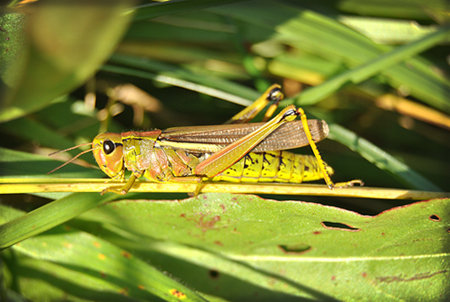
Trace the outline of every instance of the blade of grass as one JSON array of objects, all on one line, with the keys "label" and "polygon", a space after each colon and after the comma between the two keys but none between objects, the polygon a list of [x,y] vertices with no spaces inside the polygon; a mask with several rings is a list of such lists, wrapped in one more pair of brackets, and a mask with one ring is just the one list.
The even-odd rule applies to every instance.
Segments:
[{"label": "blade of grass", "polygon": [[191,11],[195,11],[211,7],[213,7],[244,1],[242,0],[193,0],[189,1],[178,1],[158,3],[154,3],[142,5],[138,7],[134,10],[134,16],[133,21],[142,21],[166,15],[182,13]]},{"label": "blade of grass", "polygon": [[40,233],[69,220],[86,211],[109,201],[117,199],[117,196],[111,195],[102,196],[97,193],[75,193],[43,206],[16,219],[6,223],[0,226],[0,250],[11,246],[28,238]]},{"label": "blade of grass", "polygon": [[156,72],[158,75],[172,77],[204,85],[209,87],[218,89],[250,99],[256,99],[260,95],[251,89],[222,78],[214,76],[202,74],[198,74],[178,66],[156,61],[150,60],[146,58],[142,58],[119,54],[114,54],[110,59],[111,63],[123,65],[134,68],[136,70],[146,70],[152,72]]},{"label": "blade of grass", "polygon": [[[336,59],[344,60],[347,65],[352,68],[374,59],[394,48],[384,45],[379,45],[353,30],[341,24],[336,20],[312,11],[295,6],[290,6],[273,2],[265,2],[264,6],[255,6],[250,3],[243,3],[211,9],[208,10],[221,15],[230,16],[243,22],[274,30],[279,33],[275,38],[283,43],[287,43],[293,47]],[[450,91],[450,85],[445,77],[430,71],[433,65],[424,63],[422,59],[411,58],[407,63],[415,68],[404,65],[397,65],[381,71],[392,87],[397,88],[403,85],[407,86],[411,94],[432,106],[450,112],[450,105],[448,99]],[[288,20],[283,23],[279,20]]]},{"label": "blade of grass", "polygon": [[[196,84],[193,79],[186,80],[182,79],[184,77],[178,74],[170,75],[159,75],[146,71],[142,71],[131,68],[109,65],[104,65],[101,71],[111,72],[124,75],[129,75],[152,80],[158,82],[172,85],[194,91],[229,101],[243,106],[247,106],[251,104],[250,100],[237,96],[236,94],[223,92],[227,90],[220,90],[213,87],[215,86],[223,87],[227,85],[223,81],[218,79],[215,85],[206,85]],[[240,87],[234,90],[241,90],[240,92],[245,95],[254,94],[256,99],[258,95],[256,92],[246,91],[247,90],[244,86],[235,85]],[[133,58],[129,57],[128,59],[134,60],[135,63],[140,60],[137,58]],[[202,82],[206,78],[204,77],[197,82]],[[229,90],[235,92],[231,87]]]},{"label": "blade of grass", "polygon": [[345,145],[354,151],[358,152],[363,157],[381,169],[386,170],[392,173],[408,186],[416,189],[428,191],[443,191],[439,187],[432,183],[428,180],[405,164],[396,159],[392,156],[366,140],[358,136],[354,133],[336,124],[330,124],[330,133],[329,138],[337,141]]},{"label": "blade of grass", "polygon": [[[399,47],[390,52],[380,56],[375,59],[356,68],[342,73],[328,80],[323,84],[308,89],[301,93],[294,101],[297,105],[309,105],[314,104],[326,97],[334,93],[346,84],[350,82],[357,84],[373,76],[394,65],[404,61],[413,56],[431,47],[436,45],[447,37],[450,31],[450,27],[446,26],[424,37],[419,40],[407,45]],[[450,106],[447,101],[446,103],[440,104],[445,107]],[[286,103],[290,101],[286,99]]]},{"label": "blade of grass", "polygon": [[[58,226],[39,236],[34,237],[13,247],[15,251],[44,262],[54,268],[52,275],[64,279],[73,274],[78,277],[67,285],[68,294],[80,297],[80,287],[91,294],[94,289],[105,296],[122,293],[129,297],[137,299],[149,299],[152,294],[168,301],[179,301],[180,296],[186,301],[206,301],[200,296],[191,290],[127,251],[103,239],[88,233],[66,226]],[[17,210],[0,206],[0,221],[12,220],[23,214]]]}]

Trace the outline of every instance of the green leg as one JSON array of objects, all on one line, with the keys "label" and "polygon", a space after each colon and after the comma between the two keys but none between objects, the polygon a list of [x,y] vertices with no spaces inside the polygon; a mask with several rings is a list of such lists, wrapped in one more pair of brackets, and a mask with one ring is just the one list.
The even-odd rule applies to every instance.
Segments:
[{"label": "green leg", "polygon": [[103,195],[106,193],[113,193],[121,195],[126,195],[131,188],[135,182],[137,178],[137,176],[133,174],[128,180],[124,186],[112,186],[107,188],[103,190],[102,191],[100,194]]}]

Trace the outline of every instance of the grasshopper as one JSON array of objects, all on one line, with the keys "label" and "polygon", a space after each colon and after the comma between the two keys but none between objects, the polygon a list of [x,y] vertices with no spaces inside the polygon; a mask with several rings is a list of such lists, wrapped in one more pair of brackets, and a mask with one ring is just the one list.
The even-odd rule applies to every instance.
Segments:
[{"label": "grasshopper", "polygon": [[[315,143],[325,138],[329,132],[327,123],[322,120],[308,120],[303,110],[292,105],[286,107],[272,119],[268,121],[284,96],[279,85],[274,84],[251,105],[244,109],[223,125],[180,127],[142,132],[103,133],[96,136],[92,142],[84,145],[91,145],[92,148],[81,153],[49,173],[51,173],[72,161],[84,153],[92,151],[98,165],[111,179],[125,181],[125,168],[133,173],[123,186],[106,188],[101,193],[111,192],[124,195],[131,189],[136,180],[142,176],[151,181],[160,182],[195,182],[199,183],[195,195],[200,192],[202,182],[207,180],[237,182],[282,182],[299,183],[324,179],[329,188],[352,186],[356,184],[364,185],[360,179],[334,184],[330,177],[335,171],[323,161]],[[314,155],[300,155],[291,153],[284,150],[302,147],[310,144]],[[272,103],[265,115],[264,123],[247,123],[270,103]],[[82,146],[78,145],[68,149],[58,151],[51,154],[71,150]]]}]

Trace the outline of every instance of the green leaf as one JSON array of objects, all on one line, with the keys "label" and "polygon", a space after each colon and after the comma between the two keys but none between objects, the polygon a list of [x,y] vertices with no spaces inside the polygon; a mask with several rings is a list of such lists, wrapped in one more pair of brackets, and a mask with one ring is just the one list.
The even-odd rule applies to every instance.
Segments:
[{"label": "green leaf", "polygon": [[[337,21],[322,14],[296,6],[292,7],[268,1],[263,5],[256,6],[248,2],[216,8],[210,10],[223,15],[231,15],[235,18],[247,23],[270,29],[278,33],[275,37],[280,42],[288,41],[291,46],[313,52],[324,57],[338,58],[344,61],[349,69],[371,61],[393,48],[385,45],[379,45],[360,34],[348,28]],[[450,91],[450,85],[445,77],[436,72],[430,71],[430,66],[424,60],[414,59],[406,61],[414,67],[414,69],[402,64],[383,70],[381,74],[385,75],[391,87],[398,88],[404,84],[410,94],[437,108],[450,112],[450,105],[447,97]],[[443,31],[449,29],[443,28]]]},{"label": "green leaf", "polygon": [[[430,47],[435,45],[447,37],[450,31],[450,27],[444,27],[440,30],[430,34],[408,45],[403,46],[383,55],[379,56],[373,60],[346,72],[343,72],[327,81],[321,85],[309,89],[300,95],[296,100],[296,104],[301,105],[308,105],[313,104],[321,100],[335,92],[344,86],[345,83],[351,82],[356,84],[360,83],[377,74],[395,65],[405,61],[410,57],[419,53]],[[444,110],[450,110],[450,104],[446,101],[434,105]]]},{"label": "green leaf", "polygon": [[443,301],[449,298],[450,293],[446,281],[450,273],[448,248],[450,239],[447,231],[450,226],[448,215],[449,200],[431,200],[393,209],[373,217],[363,215],[337,208],[311,203],[301,202],[264,200],[255,196],[240,196],[228,194],[204,194],[195,198],[179,201],[124,200],[87,212],[75,220],[74,225],[134,252],[144,258],[157,259],[159,264],[176,276],[189,279],[191,285],[205,293],[229,300],[249,299],[256,293],[260,299],[269,299],[285,293],[284,299],[291,295],[320,300],[372,300],[395,301],[402,299],[420,301]]},{"label": "green leaf", "polygon": [[140,6],[136,11],[133,21],[139,21],[146,20],[160,16],[164,16],[164,15],[181,13],[191,11],[195,11],[200,10],[205,8],[218,6],[235,2],[239,2],[243,0],[192,0],[188,2],[184,1],[154,3]]},{"label": "green leaf", "polygon": [[5,102],[5,98],[9,91],[17,82],[24,67],[25,62],[21,59],[24,55],[27,46],[24,31],[26,17],[22,14],[15,12],[2,9],[0,12],[0,75],[1,82],[0,89],[0,95],[2,99],[0,103],[1,108],[3,109]]},{"label": "green leaf", "polygon": [[75,165],[70,165],[49,175],[46,174],[62,163],[51,158],[13,150],[2,148],[0,148],[0,161],[2,169],[0,171],[0,178],[14,177],[12,178],[27,177],[54,178],[70,178],[101,177],[105,174],[98,170],[88,169]]},{"label": "green leaf", "polygon": [[352,150],[357,152],[367,160],[375,164],[379,168],[390,172],[401,181],[406,184],[406,185],[415,189],[429,191],[443,191],[440,188],[415,171],[410,167],[366,140],[358,136],[354,133],[336,124],[330,124],[330,138],[339,142],[347,146]]},{"label": "green leaf", "polygon": [[[304,202],[264,200],[255,196],[224,194],[206,194],[193,198],[177,201],[126,200],[111,203],[87,212],[71,222],[72,228],[58,227],[15,246],[13,250],[50,264],[50,268],[17,256],[15,265],[3,251],[8,265],[19,266],[24,276],[34,271],[42,280],[48,280],[50,270],[65,278],[73,278],[70,285],[56,282],[52,286],[75,294],[74,286],[94,287],[96,291],[119,292],[124,290],[132,297],[139,298],[143,287],[155,293],[162,292],[167,294],[167,288],[181,288],[171,284],[170,280],[140,260],[151,261],[207,295],[228,300],[248,300],[256,295],[260,299],[290,299],[297,297],[320,300],[372,300],[395,301],[402,299],[421,301],[444,301],[449,298],[446,280],[449,276],[448,230],[450,226],[448,215],[449,199],[432,200],[392,209],[375,216],[366,216],[337,208]],[[0,220],[14,223],[22,213],[16,210],[2,208]],[[23,286],[23,294],[30,295],[34,291]]]},{"label": "green leaf", "polygon": [[[109,55],[105,45],[114,45],[123,29],[121,15],[113,19],[114,8],[104,10],[112,18],[103,23],[93,10],[73,11],[73,19],[66,12],[58,16],[66,19],[55,29],[63,38],[41,33],[45,37],[40,44],[56,51],[55,43],[74,39],[74,46],[60,55],[76,65],[71,75],[85,78],[77,81],[56,69],[52,56],[45,57],[47,65],[34,61],[43,58],[42,50],[23,36],[30,31],[24,27],[24,16],[8,10],[0,17],[0,74],[3,86],[0,101],[5,102],[4,94],[13,92],[13,88],[22,87],[18,93],[29,98],[19,109],[27,116],[1,123],[0,188],[9,193],[1,195],[0,202],[18,209],[38,209],[27,213],[0,206],[0,300],[69,301],[155,300],[178,287],[154,269],[157,268],[213,301],[449,301],[449,199],[418,201],[300,195],[291,197],[316,203],[265,200],[254,196],[206,194],[184,201],[186,194],[168,194],[166,185],[149,184],[143,178],[136,185],[140,188],[164,189],[164,193],[130,193],[120,199],[128,199],[106,204],[119,196],[79,193],[61,197],[60,193],[38,193],[54,201],[19,193],[50,189],[48,177],[66,178],[51,188],[73,190],[75,182],[105,186],[104,180],[88,178],[104,176],[101,171],[71,164],[49,176],[45,174],[63,162],[25,152],[47,155],[50,152],[41,147],[57,148],[57,150],[90,141],[97,134],[101,115],[76,109],[82,106],[83,93],[96,94],[98,112],[113,102],[109,91],[118,84],[131,83],[160,101],[161,109],[145,116],[146,124],[139,129],[130,122],[141,109],[134,105],[118,104],[124,110],[112,119],[114,132],[220,123],[242,109],[209,96],[231,99],[244,105],[259,95],[254,88],[262,89],[268,83],[283,83],[283,90],[290,98],[301,92],[308,97],[301,101],[315,103],[305,109],[310,119],[313,113],[329,122],[332,138],[358,150],[359,155],[328,139],[318,145],[323,157],[335,170],[334,180],[363,179],[368,187],[348,191],[368,191],[362,196],[379,197],[387,188],[398,187],[395,196],[417,196],[422,193],[401,190],[402,185],[436,191],[436,185],[449,192],[448,133],[443,127],[448,124],[449,73],[446,45],[426,42],[428,31],[441,34],[448,18],[448,5],[442,0],[408,3],[402,0],[349,1],[308,3],[307,6],[297,1],[246,1],[238,4],[220,0],[177,1],[140,6],[122,44],[106,65],[100,63]],[[387,94],[409,99],[405,103],[414,105],[414,114],[394,108],[381,107],[379,102]],[[382,33],[400,34],[400,39],[410,45],[379,45],[369,37],[378,37],[375,32],[382,25]],[[48,73],[35,77],[27,74],[29,67],[44,66]],[[74,89],[98,69],[102,71],[84,89]],[[273,191],[259,190],[248,184],[236,184],[281,200]],[[19,114],[4,107],[0,108],[3,121]],[[359,31],[347,27],[349,11],[353,21],[357,18]],[[297,189],[318,192],[316,185],[296,185]],[[41,9],[40,3],[27,4],[23,8],[30,12]],[[220,193],[230,188],[230,183],[214,183]],[[49,26],[39,23],[32,30],[38,33]],[[142,289],[136,285],[139,278],[148,284]],[[415,101],[432,107],[422,111]],[[37,83],[39,90],[27,89]],[[294,152],[310,152],[309,147]],[[391,19],[375,19],[375,28],[372,16]],[[191,291],[185,300],[196,296]],[[289,185],[277,184],[277,186],[290,189]],[[34,64],[27,65],[32,54]],[[361,28],[375,35],[361,33]],[[419,35],[413,29],[419,24]],[[47,106],[56,97],[58,102]],[[133,12],[127,7],[122,12]]]},{"label": "green leaf", "polygon": [[[18,53],[6,66],[1,66],[0,74],[7,76],[14,76],[14,80],[5,79],[4,82],[11,85],[5,102],[6,106],[0,114],[0,121],[7,121],[24,115],[41,108],[74,89],[93,75],[103,61],[109,56],[125,29],[132,14],[124,14],[124,10],[129,7],[129,1],[116,0],[105,5],[80,3],[76,1],[67,1],[63,4],[54,2],[35,6],[33,11],[26,18],[22,16],[16,18],[19,30],[13,32],[15,40],[20,40],[25,31],[27,43],[16,43],[14,51]],[[9,69],[14,71],[9,75]]]},{"label": "green leaf", "polygon": [[[34,235],[39,234],[51,228],[69,220],[86,211],[107,202],[117,198],[111,194],[103,196],[97,193],[75,193],[59,199],[51,203],[47,204],[12,221],[0,225],[0,249],[6,248],[30,237]],[[4,223],[6,218],[2,218]]]},{"label": "green leaf", "polygon": [[[32,259],[22,256],[16,257],[15,262],[7,261],[9,265],[29,276],[30,273],[40,280],[49,282],[46,284],[37,284],[29,281],[29,290],[24,291],[25,296],[32,299],[41,299],[44,291],[48,291],[45,296],[49,299],[58,297],[50,291],[60,290],[56,294],[68,294],[73,297],[89,300],[93,299],[104,301],[130,301],[154,299],[159,297],[167,301],[205,301],[202,297],[130,253],[102,239],[66,226],[59,226],[47,232],[16,245],[11,251],[26,255]],[[18,215],[17,211],[2,207],[2,220],[9,219]],[[15,267],[18,263],[22,263],[19,267]]]},{"label": "green leaf", "polygon": [[[159,82],[181,87],[192,90],[201,92],[205,94],[228,100],[232,102],[246,106],[252,104],[248,100],[241,98],[257,99],[258,93],[248,88],[224,79],[207,75],[199,75],[195,73],[176,66],[142,59],[140,58],[117,54],[111,57],[111,63],[124,64],[133,68],[128,68],[120,66],[115,66],[105,65],[103,68],[104,71],[113,72],[119,74],[135,76]],[[138,70],[137,68],[146,70],[144,71]],[[199,84],[201,85],[193,85],[193,83]],[[237,93],[240,97],[236,97]]]}]

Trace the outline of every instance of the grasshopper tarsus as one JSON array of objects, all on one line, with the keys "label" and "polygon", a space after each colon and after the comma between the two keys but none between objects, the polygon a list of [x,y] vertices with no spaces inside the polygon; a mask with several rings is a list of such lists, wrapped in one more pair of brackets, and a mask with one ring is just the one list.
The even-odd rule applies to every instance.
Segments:
[{"label": "grasshopper tarsus", "polygon": [[355,186],[353,185],[358,184],[360,186],[364,186],[364,182],[363,181],[359,179],[355,179],[355,180],[348,181],[346,182],[342,182],[334,184],[335,187],[338,188],[345,188]]},{"label": "grasshopper tarsus", "polygon": [[100,195],[103,195],[107,193],[114,193],[120,195],[126,195],[128,192],[129,191],[122,188],[124,187],[110,187],[103,189],[100,193]]}]

